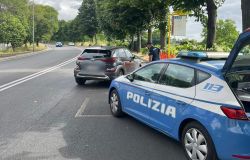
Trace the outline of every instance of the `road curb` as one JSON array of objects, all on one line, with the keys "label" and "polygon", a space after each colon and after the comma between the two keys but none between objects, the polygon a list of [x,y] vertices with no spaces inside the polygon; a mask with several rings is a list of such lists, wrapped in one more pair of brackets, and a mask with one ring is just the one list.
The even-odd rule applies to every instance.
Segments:
[{"label": "road curb", "polygon": [[0,58],[0,62],[2,62],[6,61],[20,58],[27,57],[42,53],[50,50],[50,48],[46,48],[46,49],[39,51],[33,52],[23,53],[19,55],[12,56],[8,57]]}]

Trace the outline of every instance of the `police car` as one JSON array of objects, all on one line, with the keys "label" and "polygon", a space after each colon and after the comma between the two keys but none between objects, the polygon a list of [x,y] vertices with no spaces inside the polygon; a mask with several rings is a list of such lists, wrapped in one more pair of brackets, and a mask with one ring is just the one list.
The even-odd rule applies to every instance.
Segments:
[{"label": "police car", "polygon": [[238,159],[250,159],[250,31],[246,31],[240,35],[232,51],[225,57],[221,54],[212,54],[200,52],[183,52],[179,54],[179,58],[154,62],[147,65],[135,71],[131,74],[117,78],[111,84],[109,92],[109,100],[111,112],[114,116],[119,117],[125,113],[160,131],[173,138],[180,141],[185,151],[186,157],[191,160]]}]

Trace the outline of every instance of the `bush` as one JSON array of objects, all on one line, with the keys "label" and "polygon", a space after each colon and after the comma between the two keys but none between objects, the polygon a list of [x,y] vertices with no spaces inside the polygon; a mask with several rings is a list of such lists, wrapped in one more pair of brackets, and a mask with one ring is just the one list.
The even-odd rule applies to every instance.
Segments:
[{"label": "bush", "polygon": [[112,46],[119,46],[128,47],[129,46],[129,42],[125,41],[115,40],[113,41],[111,41],[109,45]]},{"label": "bush", "polygon": [[147,55],[149,52],[148,48],[143,48],[142,47],[141,52],[143,55]]}]

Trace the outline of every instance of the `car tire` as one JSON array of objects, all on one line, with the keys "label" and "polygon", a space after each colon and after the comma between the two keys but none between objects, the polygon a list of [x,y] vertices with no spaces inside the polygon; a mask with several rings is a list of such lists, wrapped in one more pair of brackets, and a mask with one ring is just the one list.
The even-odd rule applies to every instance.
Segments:
[{"label": "car tire", "polygon": [[118,93],[116,89],[115,89],[113,90],[112,90],[109,97],[110,107],[111,112],[113,116],[118,117],[122,117],[124,114],[122,110],[120,98]]},{"label": "car tire", "polygon": [[186,156],[188,160],[217,160],[217,157],[213,142],[209,134],[205,128],[200,124],[197,122],[190,122],[192,123],[188,123],[184,128],[182,132],[181,142]]},{"label": "car tire", "polygon": [[75,80],[78,85],[84,85],[86,81],[87,80],[80,78],[76,78],[75,76]]}]

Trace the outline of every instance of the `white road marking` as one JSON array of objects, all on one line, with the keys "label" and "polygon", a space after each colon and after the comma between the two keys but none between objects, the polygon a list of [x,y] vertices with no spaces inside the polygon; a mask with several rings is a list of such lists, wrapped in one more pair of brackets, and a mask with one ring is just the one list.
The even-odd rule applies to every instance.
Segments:
[{"label": "white road marking", "polygon": [[35,78],[50,72],[60,68],[66,65],[71,63],[76,60],[76,56],[75,58],[73,58],[69,60],[64,62],[57,65],[44,70],[30,75],[16,80],[0,86],[0,92],[1,92],[8,89],[18,85]]},{"label": "white road marking", "polygon": [[87,97],[86,98],[77,112],[75,116],[75,118],[83,116],[84,111],[90,99]]}]

